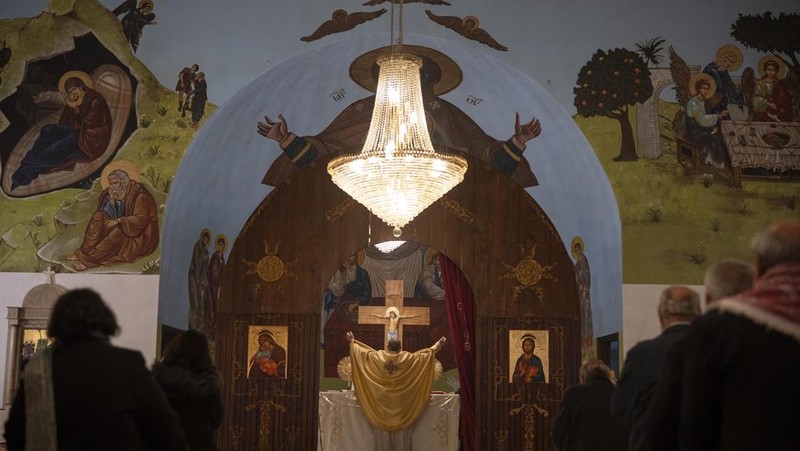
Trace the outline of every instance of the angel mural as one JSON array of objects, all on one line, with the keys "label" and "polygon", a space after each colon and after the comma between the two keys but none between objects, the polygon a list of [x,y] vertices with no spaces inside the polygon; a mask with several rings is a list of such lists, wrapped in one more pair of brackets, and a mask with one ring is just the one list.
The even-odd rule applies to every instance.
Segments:
[{"label": "angel mural", "polygon": [[485,30],[479,27],[479,21],[477,17],[470,15],[461,18],[453,16],[439,16],[434,14],[429,10],[425,10],[426,15],[433,21],[460,34],[468,39],[482,43],[494,49],[507,52],[508,48],[500,44]]},{"label": "angel mural", "polygon": [[781,59],[771,54],[760,59],[758,66],[760,77],[753,83],[750,119],[755,121],[772,122],[790,122],[792,118],[792,100],[785,80],[782,76],[785,72],[785,65]]},{"label": "angel mural", "polygon": [[[741,88],[734,83],[728,72],[739,67],[741,63],[741,53],[736,46],[726,45],[719,49],[714,63],[707,65],[703,73],[692,74],[686,62],[670,46],[669,51],[671,73],[676,85],[677,98],[681,108],[673,123],[677,136],[695,145],[699,150],[699,164],[718,169],[732,168],[732,186],[741,187],[742,174],[781,174],[787,171],[798,169],[794,155],[800,143],[797,138],[798,124],[793,122],[792,99],[787,80],[782,77],[786,68],[784,60],[775,55],[765,55],[758,64],[759,79],[752,68],[746,68],[741,75]],[[737,103],[743,104],[745,109],[739,109]]]},{"label": "angel mural", "polygon": [[331,34],[342,32],[352,29],[361,24],[379,17],[385,13],[387,9],[383,9],[372,12],[359,12],[349,13],[345,10],[341,9],[337,9],[332,14],[332,19],[323,23],[310,35],[301,37],[300,40],[306,42],[314,41]]},{"label": "angel mural", "polygon": [[716,93],[708,101],[711,111],[709,112],[718,113],[728,110],[728,105],[733,104],[741,108],[744,104],[741,90],[734,84],[729,73],[737,70],[741,66],[743,59],[743,55],[741,49],[735,45],[726,44],[719,48],[716,53],[714,60],[703,69],[703,73],[709,74],[713,77],[717,87]]},{"label": "angel mural", "polygon": [[[459,86],[462,75],[461,70],[453,60],[439,51],[425,47],[404,44],[404,51],[414,54],[422,59],[421,77],[423,102],[426,106],[426,120],[432,130],[431,141],[437,150],[457,151],[471,154],[490,164],[499,171],[509,176],[523,187],[537,186],[538,182],[524,154],[528,142],[540,135],[542,126],[536,117],[523,124],[517,112],[512,136],[505,140],[499,140],[487,134],[463,111],[439,96]],[[287,121],[281,113],[275,121],[268,116],[257,124],[257,133],[278,143],[284,153],[277,158],[263,179],[263,183],[276,186],[299,170],[317,159],[343,153],[356,153],[360,151],[369,127],[375,100],[375,95],[354,102],[347,107],[321,132],[314,136],[300,136],[290,131]],[[351,65],[350,74],[354,81],[366,89],[374,92],[377,85],[377,58],[389,52],[390,48],[385,47],[362,54]]]},{"label": "angel mural", "polygon": [[154,4],[152,0],[140,0],[137,6],[136,0],[127,0],[112,11],[115,16],[124,15],[120,21],[123,29],[123,33],[130,44],[134,53],[137,51],[144,26],[157,24],[153,10]]}]

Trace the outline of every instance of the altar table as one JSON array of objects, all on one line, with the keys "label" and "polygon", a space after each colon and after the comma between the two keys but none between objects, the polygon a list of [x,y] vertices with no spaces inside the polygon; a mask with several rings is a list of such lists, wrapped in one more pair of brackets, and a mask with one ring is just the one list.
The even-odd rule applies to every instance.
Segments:
[{"label": "altar table", "polygon": [[432,394],[430,404],[414,425],[407,430],[394,433],[387,433],[373,427],[362,412],[354,393],[350,391],[329,391],[319,393],[319,451],[362,451],[386,449],[386,440],[394,442],[398,449],[403,449],[402,442],[410,440],[413,451],[441,450],[456,451],[459,445],[458,433],[459,427],[460,399],[458,394]]}]

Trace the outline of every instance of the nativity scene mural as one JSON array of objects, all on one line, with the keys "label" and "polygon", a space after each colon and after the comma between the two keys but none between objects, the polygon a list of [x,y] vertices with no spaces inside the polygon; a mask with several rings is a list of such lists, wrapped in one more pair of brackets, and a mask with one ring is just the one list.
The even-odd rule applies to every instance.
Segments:
[{"label": "nativity scene mural", "polygon": [[[178,89],[185,97],[178,100],[177,93],[163,87],[145,65],[134,56],[144,23],[153,24],[152,1],[124,2],[115,12],[123,17],[119,19],[97,2],[88,1],[74,14],[17,19],[0,24],[3,41],[3,82],[0,86],[0,207],[5,213],[0,221],[0,269],[7,271],[38,271],[49,263],[56,271],[77,272],[159,273],[159,225],[171,181],[189,142],[208,111],[205,78],[193,75]],[[31,42],[22,27],[11,26],[13,21],[48,31]],[[184,111],[165,108],[179,103],[192,113],[189,118],[179,116]],[[91,225],[100,222],[92,216],[103,215],[103,227]],[[127,180],[119,190],[112,186],[123,178]],[[46,25],[52,16],[53,26]]]}]

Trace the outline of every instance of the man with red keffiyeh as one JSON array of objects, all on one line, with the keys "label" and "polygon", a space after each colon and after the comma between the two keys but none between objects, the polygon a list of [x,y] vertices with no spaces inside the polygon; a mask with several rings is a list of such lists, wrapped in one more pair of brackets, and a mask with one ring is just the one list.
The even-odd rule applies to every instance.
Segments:
[{"label": "man with red keffiyeh", "polygon": [[785,220],[776,223],[752,237],[751,248],[755,254],[756,281],[752,289],[739,295],[718,301],[709,312],[696,320],[686,340],[683,364],[681,405],[679,437],[682,450],[794,449],[797,445],[797,407],[800,403],[800,254],[800,222]]}]

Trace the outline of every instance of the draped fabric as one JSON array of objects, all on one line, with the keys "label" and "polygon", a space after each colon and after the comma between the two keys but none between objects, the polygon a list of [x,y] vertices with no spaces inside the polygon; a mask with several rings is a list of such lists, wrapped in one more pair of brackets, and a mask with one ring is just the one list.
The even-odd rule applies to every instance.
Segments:
[{"label": "draped fabric", "polygon": [[53,365],[52,361],[53,347],[47,346],[36,353],[28,363],[25,373],[24,381],[26,418],[25,423],[26,436],[25,441],[27,449],[42,451],[56,451],[57,436],[55,410],[55,401],[53,383]]},{"label": "draped fabric", "polygon": [[433,348],[427,348],[411,353],[405,351],[397,352],[377,351],[355,339],[350,346],[350,353],[354,387],[359,402],[365,415],[371,424],[380,429],[391,432],[406,429],[414,423],[428,406],[435,374],[435,352]]},{"label": "draped fabric", "polygon": [[445,301],[447,308],[453,348],[459,373],[461,406],[460,427],[460,436],[464,451],[476,451],[475,398],[476,361],[475,356],[475,327],[476,317],[474,297],[470,285],[456,264],[442,255],[438,255],[439,260],[442,271],[442,280],[445,291]]}]

